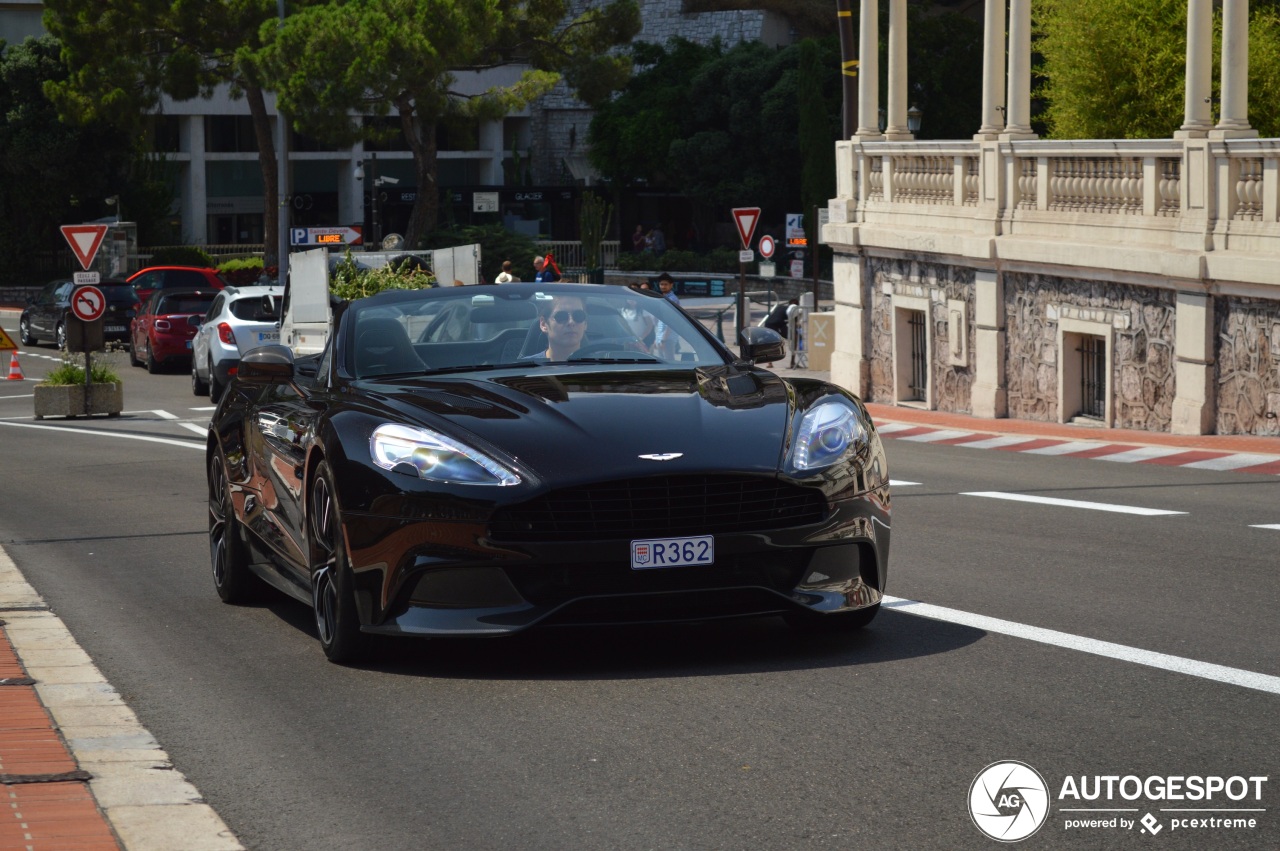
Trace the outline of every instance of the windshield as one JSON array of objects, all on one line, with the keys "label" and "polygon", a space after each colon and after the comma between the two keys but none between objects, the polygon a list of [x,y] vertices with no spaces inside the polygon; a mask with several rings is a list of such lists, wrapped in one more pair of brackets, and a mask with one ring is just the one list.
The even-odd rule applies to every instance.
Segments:
[{"label": "windshield", "polygon": [[724,354],[695,322],[667,299],[619,286],[518,284],[489,287],[464,287],[388,293],[354,302],[343,319],[348,369],[356,378],[517,367],[530,368],[563,363],[680,365],[695,366],[726,363]]}]

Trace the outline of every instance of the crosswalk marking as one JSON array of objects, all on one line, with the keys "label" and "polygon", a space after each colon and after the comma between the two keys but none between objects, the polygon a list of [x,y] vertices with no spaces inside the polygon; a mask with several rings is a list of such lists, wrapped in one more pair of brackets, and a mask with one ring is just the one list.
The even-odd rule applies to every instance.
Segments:
[{"label": "crosswalk marking", "polygon": [[942,430],[924,434],[908,436],[900,439],[907,441],[921,442],[926,443],[961,438],[972,435],[972,432],[953,430]]}]

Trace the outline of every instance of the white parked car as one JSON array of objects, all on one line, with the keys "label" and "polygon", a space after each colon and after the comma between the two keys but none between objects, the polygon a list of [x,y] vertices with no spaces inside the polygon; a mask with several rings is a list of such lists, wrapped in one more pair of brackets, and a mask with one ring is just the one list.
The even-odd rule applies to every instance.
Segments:
[{"label": "white parked car", "polygon": [[201,324],[192,344],[192,390],[195,395],[208,394],[215,403],[237,370],[243,354],[264,345],[280,343],[280,334],[278,324],[283,288],[276,286],[257,286],[235,287],[228,286],[217,295]]}]

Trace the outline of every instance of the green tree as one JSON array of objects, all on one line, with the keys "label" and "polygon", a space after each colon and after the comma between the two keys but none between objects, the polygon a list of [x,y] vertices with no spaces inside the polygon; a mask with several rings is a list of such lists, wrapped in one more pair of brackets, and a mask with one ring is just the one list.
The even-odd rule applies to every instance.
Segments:
[{"label": "green tree", "polygon": [[50,35],[9,46],[0,41],[0,218],[5,224],[0,229],[0,281],[20,280],[24,276],[26,261],[34,251],[66,248],[58,226],[106,217],[115,209],[104,202],[108,196],[119,195],[125,217],[148,222],[162,216],[171,200],[150,196],[155,187],[137,177],[155,167],[138,153],[137,139],[102,121],[73,126],[59,121],[56,108],[41,94],[44,84],[66,80],[67,70],[60,60],[60,44]]},{"label": "green tree", "polygon": [[[564,80],[586,104],[595,104],[625,83],[630,70],[629,56],[609,50],[628,41],[640,30],[639,12],[635,0],[615,0],[607,5],[592,5],[566,25],[568,4],[562,0],[365,0],[345,3],[327,3],[301,10],[278,29],[264,25],[260,35],[268,46],[263,55],[281,104],[301,129],[332,142],[348,144],[373,132],[352,115],[395,115],[412,154],[418,191],[405,236],[411,246],[436,227],[438,212],[437,160],[437,127],[452,117],[495,119],[524,106]],[[477,94],[464,94],[456,84],[459,74],[507,66],[524,68],[515,82]]]},{"label": "green tree", "polygon": [[[243,97],[248,104],[257,145],[264,190],[264,228],[268,266],[276,263],[280,201],[277,190],[277,161],[258,56],[264,23],[278,20],[278,4],[273,0],[222,0],[216,3],[181,0],[45,0],[43,25],[63,43],[62,57],[71,72],[67,79],[48,83],[45,90],[65,118],[78,121],[107,120],[135,130],[147,112],[154,111],[162,94],[180,101],[211,94],[223,84],[234,98]],[[289,0],[295,10],[309,0]]]}]

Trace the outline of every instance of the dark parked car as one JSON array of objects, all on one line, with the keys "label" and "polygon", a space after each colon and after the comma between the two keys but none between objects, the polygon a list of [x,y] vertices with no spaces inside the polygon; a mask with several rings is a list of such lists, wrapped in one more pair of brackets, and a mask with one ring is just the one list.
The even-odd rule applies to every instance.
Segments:
[{"label": "dark parked car", "polygon": [[226,286],[226,281],[220,277],[215,269],[210,268],[171,266],[156,266],[144,268],[127,279],[136,289],[138,302],[143,303],[158,289],[182,288],[208,290],[219,290]]},{"label": "dark parked car", "polygon": [[[20,317],[19,332],[21,344],[31,346],[43,341],[52,343],[59,348],[65,348],[67,318],[70,312],[71,295],[78,286],[70,280],[60,279],[48,283],[37,296],[30,300]],[[135,295],[133,287],[124,280],[106,279],[94,285],[103,292],[106,302],[103,320],[105,340],[111,342],[126,342],[129,338],[129,324],[134,315]]]},{"label": "dark parked car", "polygon": [[130,363],[135,366],[146,365],[149,372],[156,373],[173,362],[189,365],[192,354],[192,343],[202,318],[209,308],[216,295],[216,291],[188,289],[156,290],[137,312],[131,326]]},{"label": "dark parked car", "polygon": [[[534,627],[707,620],[779,614],[801,629],[860,628],[876,615],[885,586],[890,542],[889,478],[880,439],[862,402],[841,387],[806,378],[784,379],[754,364],[781,358],[782,340],[770,329],[747,328],[740,358],[671,301],[619,287],[572,284],[514,284],[387,292],[338,306],[324,351],[297,360],[286,346],[269,345],[247,352],[211,420],[207,453],[210,552],[215,589],[227,603],[252,598],[265,582],[312,607],[321,648],[335,662],[359,657],[369,636],[498,636]],[[676,338],[669,361],[650,353],[621,317],[638,308],[670,328]]]}]

